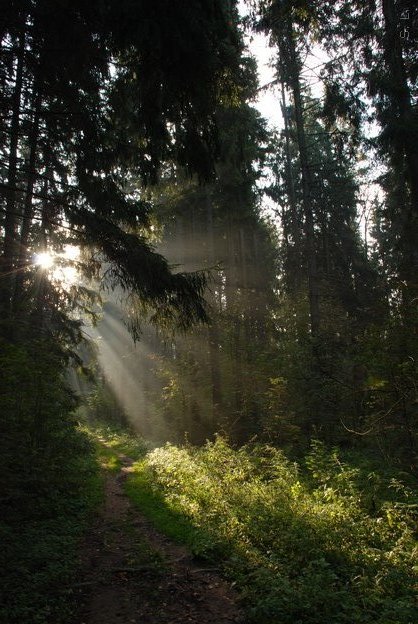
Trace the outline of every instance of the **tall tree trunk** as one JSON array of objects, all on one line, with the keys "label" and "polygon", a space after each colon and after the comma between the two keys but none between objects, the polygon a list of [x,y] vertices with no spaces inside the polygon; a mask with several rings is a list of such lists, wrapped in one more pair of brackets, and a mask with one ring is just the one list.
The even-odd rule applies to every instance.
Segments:
[{"label": "tall tree trunk", "polygon": [[[394,0],[382,0],[382,4],[385,26],[385,33],[383,40],[385,62],[390,75],[387,90],[394,112],[398,113],[402,128],[399,132],[399,142],[405,156],[407,168],[408,180],[411,192],[412,210],[418,216],[418,166],[417,119],[413,109],[411,93],[405,69],[405,64],[402,52],[402,46],[399,28],[399,11],[395,5]],[[415,135],[411,141],[411,130]]]},{"label": "tall tree trunk", "polygon": [[7,178],[6,201],[6,210],[4,224],[4,233],[3,254],[1,260],[2,286],[1,293],[3,315],[8,316],[11,311],[12,293],[14,280],[12,275],[17,252],[17,221],[18,223],[16,200],[17,170],[17,159],[20,123],[21,100],[23,81],[25,35],[23,31],[19,39],[17,54],[15,85],[12,100],[12,111],[10,131],[9,157]]},{"label": "tall tree trunk", "polygon": [[402,50],[402,42],[399,30],[399,10],[396,6],[394,0],[382,0],[385,32],[383,39],[384,59],[389,76],[385,90],[390,102],[392,117],[392,124],[398,126],[394,130],[395,137],[392,146],[396,153],[396,160],[404,161],[406,178],[410,193],[410,205],[404,208],[400,207],[402,223],[402,229],[400,245],[402,252],[402,260],[399,269],[401,281],[404,285],[403,290],[403,299],[407,309],[418,295],[418,141],[418,119],[413,107],[411,92],[408,82]]},{"label": "tall tree trunk", "polygon": [[[47,292],[47,277],[45,268],[39,267],[35,309],[34,311],[35,317],[35,324],[39,329],[41,333],[45,333],[46,328],[48,321],[48,314],[46,298]],[[45,168],[45,178],[42,190],[42,206],[40,240],[40,249],[46,252],[48,243],[47,237],[47,233],[50,227],[48,216],[49,210],[49,204],[48,195],[50,182],[49,181],[52,177],[52,171],[49,163],[47,161]]]},{"label": "tall tree trunk", "polygon": [[[212,422],[214,432],[219,424],[219,418],[222,412],[222,389],[219,356],[219,333],[217,323],[217,319],[213,318],[208,329],[211,378],[212,394]],[[215,254],[215,250],[213,208],[209,190],[206,190],[205,196],[206,206],[206,211],[208,234],[209,256],[209,265],[213,266],[216,261]],[[223,286],[219,283],[219,289]]]},{"label": "tall tree trunk", "polygon": [[307,149],[300,81],[300,73],[298,67],[293,30],[290,20],[288,18],[288,41],[291,66],[290,71],[290,86],[293,94],[297,135],[302,181],[302,198],[305,221],[305,231],[308,271],[309,300],[311,332],[313,337],[318,336],[320,325],[319,294],[315,240],[314,223],[312,205],[312,183]]},{"label": "tall tree trunk", "polygon": [[29,142],[29,146],[30,150],[29,154],[27,180],[24,209],[20,234],[20,244],[18,260],[18,271],[16,277],[13,305],[15,308],[22,296],[24,278],[22,270],[26,267],[28,247],[30,229],[34,213],[33,202],[33,194],[36,177],[36,158],[38,142],[40,110],[40,103],[41,99],[39,92],[34,95],[34,114],[32,122],[32,127]]},{"label": "tall tree trunk", "polygon": [[212,410],[212,420],[213,430],[216,431],[216,429],[219,424],[219,418],[222,412],[222,390],[220,370],[219,359],[219,332],[216,323],[212,322],[208,328],[209,348],[211,378]]},{"label": "tall tree trunk", "polygon": [[285,87],[283,81],[281,83],[281,94],[282,100],[281,105],[284,122],[285,138],[285,154],[286,158],[285,163],[287,193],[289,202],[291,222],[290,231],[292,239],[292,248],[287,250],[291,257],[291,263],[293,275],[294,288],[296,292],[300,289],[300,273],[301,241],[298,214],[297,213],[297,206],[292,168],[290,145],[290,131],[287,110]]}]

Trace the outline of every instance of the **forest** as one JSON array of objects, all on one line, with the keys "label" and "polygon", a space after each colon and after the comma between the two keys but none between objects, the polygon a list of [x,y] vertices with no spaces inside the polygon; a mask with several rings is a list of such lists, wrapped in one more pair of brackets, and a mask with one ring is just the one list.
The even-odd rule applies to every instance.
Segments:
[{"label": "forest", "polygon": [[[410,0],[187,0],[0,0],[0,624],[211,624],[411,624],[417,620],[418,523],[418,5]],[[268,93],[275,101],[267,116],[260,113],[259,101]],[[263,74],[257,47],[269,56],[270,79]]]}]

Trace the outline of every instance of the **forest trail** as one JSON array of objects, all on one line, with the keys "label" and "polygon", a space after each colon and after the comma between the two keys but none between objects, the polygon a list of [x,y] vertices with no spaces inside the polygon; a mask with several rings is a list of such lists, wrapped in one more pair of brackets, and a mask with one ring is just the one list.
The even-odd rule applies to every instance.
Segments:
[{"label": "forest trail", "polygon": [[237,596],[228,583],[218,575],[216,571],[194,561],[193,556],[185,547],[176,544],[154,529],[150,523],[130,502],[123,489],[123,483],[132,468],[132,460],[121,455],[122,468],[119,473],[106,473],[105,499],[94,526],[85,540],[82,551],[82,577],[75,587],[79,591],[81,604],[77,624],[185,624],[189,623],[244,624],[243,614],[237,605]]}]

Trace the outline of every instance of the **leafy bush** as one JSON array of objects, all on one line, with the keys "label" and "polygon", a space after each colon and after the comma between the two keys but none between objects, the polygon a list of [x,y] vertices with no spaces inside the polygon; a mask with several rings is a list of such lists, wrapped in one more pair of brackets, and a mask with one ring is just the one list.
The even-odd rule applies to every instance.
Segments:
[{"label": "leafy bush", "polygon": [[280,450],[265,446],[245,447],[235,451],[221,438],[201,449],[168,445],[153,451],[139,465],[129,488],[134,489],[136,477],[146,482],[158,501],[171,513],[180,514],[194,527],[210,538],[200,543],[200,555],[223,558],[226,571],[239,585],[254,621],[298,624],[342,623],[407,624],[414,620],[414,580],[413,567],[417,551],[414,539],[414,503],[410,501],[384,502],[372,516],[363,503],[364,493],[357,487],[358,471],[341,462],[335,450],[327,451],[321,443],[314,443],[307,460],[310,477],[302,475],[300,467],[286,459]]}]

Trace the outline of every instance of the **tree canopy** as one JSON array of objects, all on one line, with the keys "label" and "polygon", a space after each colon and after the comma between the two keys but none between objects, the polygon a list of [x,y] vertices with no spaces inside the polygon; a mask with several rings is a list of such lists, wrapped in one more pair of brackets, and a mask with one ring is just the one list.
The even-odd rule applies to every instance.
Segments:
[{"label": "tree canopy", "polygon": [[202,290],[204,275],[173,274],[164,258],[147,241],[149,206],[143,188],[156,181],[162,163],[170,158],[204,180],[212,176],[218,147],[215,113],[220,101],[239,101],[241,89],[239,59],[241,47],[231,4],[207,0],[176,8],[169,2],[57,2],[41,1],[3,3],[0,73],[3,88],[0,105],[2,115],[1,154],[1,215],[3,226],[1,272],[2,318],[6,321],[36,308],[35,282],[40,271],[33,266],[34,253],[61,250],[66,243],[93,250],[83,266],[88,275],[95,275],[111,287],[118,285],[139,295],[143,302],[158,307],[160,316],[166,315],[184,326],[205,317]]}]

